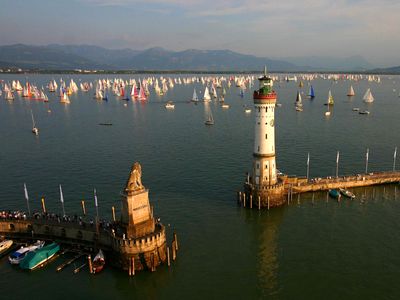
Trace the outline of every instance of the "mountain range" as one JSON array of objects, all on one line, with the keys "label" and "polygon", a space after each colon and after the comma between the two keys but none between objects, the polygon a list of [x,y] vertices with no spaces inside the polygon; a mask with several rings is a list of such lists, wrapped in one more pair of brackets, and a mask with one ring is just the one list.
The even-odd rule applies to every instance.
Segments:
[{"label": "mountain range", "polygon": [[42,69],[53,70],[95,69],[100,70],[135,70],[146,71],[157,70],[162,71],[173,70],[214,71],[256,71],[266,65],[270,71],[294,72],[299,71],[363,71],[373,69],[372,65],[361,56],[356,56],[345,58],[321,57],[314,56],[310,57],[289,57],[278,59],[242,54],[228,50],[198,50],[192,49],[181,51],[171,51],[157,47],[144,50],[120,49],[108,49],[91,45],[66,45],[52,44],[45,46],[36,46],[21,44],[0,46],[0,68]]}]

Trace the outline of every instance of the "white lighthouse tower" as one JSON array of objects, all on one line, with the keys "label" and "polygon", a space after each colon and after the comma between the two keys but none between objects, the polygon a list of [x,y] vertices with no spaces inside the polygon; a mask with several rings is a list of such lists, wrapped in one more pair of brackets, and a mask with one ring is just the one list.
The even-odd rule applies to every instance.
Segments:
[{"label": "white lighthouse tower", "polygon": [[253,158],[253,170],[252,183],[255,188],[260,188],[264,186],[274,186],[277,182],[275,152],[275,121],[274,119],[277,94],[272,90],[273,82],[271,78],[267,76],[267,71],[265,66],[264,75],[259,78],[259,89],[253,94],[255,113],[255,128]]},{"label": "white lighthouse tower", "polygon": [[251,177],[248,176],[247,180],[244,186],[244,198],[250,199],[250,203],[255,202],[258,207],[264,206],[269,207],[279,206],[285,203],[284,198],[285,189],[283,180],[277,175],[275,152],[275,110],[277,95],[273,89],[273,80],[267,75],[267,71],[265,66],[264,75],[258,78],[259,82],[259,89],[254,91],[253,97],[255,114],[255,127],[253,157],[253,164]]}]

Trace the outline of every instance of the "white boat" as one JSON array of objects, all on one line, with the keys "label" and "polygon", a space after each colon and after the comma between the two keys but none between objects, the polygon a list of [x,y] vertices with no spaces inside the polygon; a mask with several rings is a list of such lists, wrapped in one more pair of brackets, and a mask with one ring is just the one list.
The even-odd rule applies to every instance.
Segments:
[{"label": "white boat", "polygon": [[191,101],[197,103],[199,101],[196,91],[196,89],[194,89],[193,94]]},{"label": "white boat", "polygon": [[245,113],[251,113],[251,109],[249,108],[245,108]]},{"label": "white boat", "polygon": [[22,247],[11,254],[8,259],[11,264],[19,264],[22,259],[26,256],[26,254],[37,249],[39,249],[43,247],[45,242],[43,241],[38,240],[37,242],[31,245],[24,247]]},{"label": "white boat", "polygon": [[208,87],[206,87],[204,93],[203,100],[204,102],[208,102],[211,101],[211,97],[209,93]]},{"label": "white boat", "polygon": [[359,114],[363,114],[368,115],[371,113],[367,110],[363,110],[365,111],[359,111]]},{"label": "white boat", "polygon": [[341,188],[339,188],[340,193],[344,196],[349,198],[354,199],[355,197],[354,193],[351,192],[351,191]]},{"label": "white boat", "polygon": [[208,116],[208,117],[206,121],[205,120],[205,125],[214,125],[214,121],[213,116],[210,110]]},{"label": "white boat", "polygon": [[374,98],[371,92],[370,88],[369,87],[363,97],[364,102],[368,103],[372,103],[374,100]]},{"label": "white boat", "polygon": [[37,135],[39,134],[39,130],[36,126],[35,121],[34,119],[32,110],[31,109],[32,124],[33,128],[32,126],[32,134],[33,132],[36,136]]},{"label": "white boat", "polygon": [[297,106],[295,107],[296,111],[301,112],[303,111],[302,107]]},{"label": "white boat", "polygon": [[299,91],[298,90],[295,102],[296,110],[298,109],[296,108],[301,108],[303,106],[302,101],[301,95]]},{"label": "white boat", "polygon": [[11,90],[7,90],[9,91],[6,91],[5,98],[5,100],[11,101],[14,100],[14,95],[12,91]]},{"label": "white boat", "polygon": [[13,242],[12,240],[5,240],[1,242],[0,243],[0,255],[7,251],[11,246],[12,246]]},{"label": "white boat", "polygon": [[334,105],[334,99],[332,95],[331,90],[329,90],[328,94],[328,98],[327,103],[324,104],[326,105]]},{"label": "white boat", "polygon": [[168,109],[174,109],[175,108],[175,104],[171,101],[169,101],[165,104],[165,108]]},{"label": "white boat", "polygon": [[330,111],[326,111],[325,114],[325,116],[330,116],[331,114],[331,112]]},{"label": "white boat", "polygon": [[356,111],[358,111],[361,110],[357,107],[355,107],[351,110]]},{"label": "white boat", "polygon": [[350,97],[355,95],[354,88],[353,90],[352,84],[349,88],[348,93],[347,91],[347,96],[349,96]]},{"label": "white boat", "polygon": [[221,105],[222,108],[227,109],[230,107],[229,104],[228,104],[225,103]]}]

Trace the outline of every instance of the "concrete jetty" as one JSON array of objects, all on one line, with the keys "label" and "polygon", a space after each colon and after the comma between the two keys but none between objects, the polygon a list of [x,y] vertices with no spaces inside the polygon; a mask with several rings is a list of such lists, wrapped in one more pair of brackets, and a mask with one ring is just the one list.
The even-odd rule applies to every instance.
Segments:
[{"label": "concrete jetty", "polygon": [[238,192],[238,197],[239,203],[243,206],[260,208],[258,207],[265,207],[270,208],[283,205],[287,202],[288,195],[298,194],[310,192],[327,191],[331,189],[337,189],[342,188],[346,189],[360,187],[364,187],[376,185],[391,184],[395,184],[400,182],[400,172],[396,171],[390,171],[386,172],[378,172],[335,177],[320,177],[309,179],[302,177],[293,177],[282,175],[278,176],[278,183],[271,189],[267,186],[260,188],[251,184],[251,180],[248,180],[244,185],[244,192]]},{"label": "concrete jetty", "polygon": [[311,192],[342,188],[348,188],[363,187],[367,186],[387,184],[400,182],[400,172],[388,171],[390,172],[379,172],[373,173],[352,175],[346,176],[337,177],[321,178],[315,178],[308,180],[305,178],[292,178],[294,179],[287,178],[284,182],[287,190],[291,189],[294,194],[299,193]]},{"label": "concrete jetty", "polygon": [[156,220],[153,215],[153,209],[149,202],[148,191],[141,182],[141,167],[139,163],[135,163],[132,168],[122,196],[121,220],[104,223],[98,222],[98,217],[96,223],[86,223],[80,219],[68,220],[51,217],[47,212],[18,218],[11,216],[0,218],[0,236],[10,239],[55,241],[61,244],[94,251],[101,249],[107,253],[107,263],[129,271],[134,274],[134,270],[155,270],[157,266],[167,261],[167,242],[165,226]]}]

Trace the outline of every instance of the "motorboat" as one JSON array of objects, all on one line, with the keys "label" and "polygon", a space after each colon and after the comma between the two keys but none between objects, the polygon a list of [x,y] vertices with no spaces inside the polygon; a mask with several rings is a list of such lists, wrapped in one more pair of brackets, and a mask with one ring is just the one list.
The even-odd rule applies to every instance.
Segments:
[{"label": "motorboat", "polygon": [[339,190],[341,195],[342,195],[348,198],[354,199],[355,197],[354,193],[351,192],[351,191],[341,188]]},{"label": "motorboat", "polygon": [[43,241],[38,240],[38,241],[31,245],[27,246],[23,246],[19,249],[10,254],[9,258],[8,258],[10,263],[13,264],[19,264],[28,253],[37,249],[39,249],[43,247],[45,242]]},{"label": "motorboat", "polygon": [[13,246],[13,241],[11,240],[5,240],[1,242],[0,243],[0,255],[4,253],[11,248],[12,244]]}]

